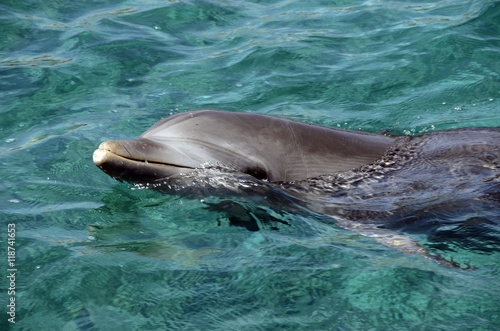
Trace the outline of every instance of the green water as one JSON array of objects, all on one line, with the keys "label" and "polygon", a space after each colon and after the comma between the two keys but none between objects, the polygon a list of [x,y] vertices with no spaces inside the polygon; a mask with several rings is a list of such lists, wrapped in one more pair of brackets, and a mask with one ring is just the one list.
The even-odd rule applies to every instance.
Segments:
[{"label": "green water", "polygon": [[[133,139],[162,117],[190,109],[209,108],[270,114],[344,129],[414,134],[441,129],[475,126],[500,126],[500,3],[496,1],[134,1],[3,1],[0,5],[0,165],[1,265],[0,328],[15,330],[500,330],[500,254],[498,232],[491,231],[497,242],[477,243],[490,249],[468,249],[458,247],[442,254],[474,264],[479,269],[466,271],[446,268],[419,256],[408,256],[377,244],[373,240],[321,222],[317,218],[289,214],[279,215],[293,226],[254,232],[230,225],[225,216],[206,209],[201,202],[134,188],[111,179],[92,164],[92,153],[102,140]],[[7,224],[15,224],[16,311],[15,324],[8,321],[8,307]],[[488,211],[492,218],[498,230],[499,210]],[[416,237],[432,246],[432,238]]]}]

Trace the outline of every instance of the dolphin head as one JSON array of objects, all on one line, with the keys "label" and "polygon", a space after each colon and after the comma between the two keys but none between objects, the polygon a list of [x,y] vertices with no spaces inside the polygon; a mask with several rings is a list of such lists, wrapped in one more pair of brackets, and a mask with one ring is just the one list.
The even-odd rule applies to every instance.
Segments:
[{"label": "dolphin head", "polygon": [[234,117],[229,113],[221,111],[207,110],[200,110],[178,114],[161,120],[135,140],[116,140],[103,142],[94,153],[93,157],[94,163],[106,173],[112,177],[134,183],[152,182],[190,173],[200,168],[220,167],[252,175],[260,179],[267,179],[271,170],[264,154],[266,141],[262,140],[251,143],[254,123],[248,123],[244,118]]},{"label": "dolphin head", "polygon": [[112,177],[134,183],[152,183],[189,174],[207,168],[221,168],[245,174],[255,178],[274,182],[300,180],[307,178],[351,169],[375,160],[393,143],[393,138],[338,130],[260,114],[236,113],[214,110],[198,110],[181,113],[159,121],[135,140],[104,141],[93,154],[94,163],[106,173]]}]

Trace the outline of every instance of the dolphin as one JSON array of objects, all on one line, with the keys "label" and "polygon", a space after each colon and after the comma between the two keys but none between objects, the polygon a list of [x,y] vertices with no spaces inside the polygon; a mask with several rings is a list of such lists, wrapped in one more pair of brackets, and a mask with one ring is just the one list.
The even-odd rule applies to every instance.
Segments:
[{"label": "dolphin", "polygon": [[394,144],[394,138],[378,135],[352,132],[303,123],[286,119],[258,114],[228,112],[217,110],[198,110],[185,112],[165,118],[154,125],[135,140],[106,141],[102,143],[94,153],[93,157],[95,164],[112,177],[134,182],[157,180],[181,173],[186,173],[206,165],[221,165],[252,176],[274,182],[288,182],[353,169],[378,159],[390,145]]},{"label": "dolphin", "polygon": [[474,202],[498,205],[500,193],[500,128],[472,128],[438,131],[416,136],[391,136],[347,131],[260,114],[228,112],[219,110],[204,109],[179,113],[159,121],[135,140],[104,141],[93,154],[94,163],[108,175],[119,180],[174,193],[182,191],[201,196],[219,192],[223,196],[228,194],[258,197],[258,201],[269,206],[286,205],[293,211],[301,212],[302,208],[331,217],[338,226],[373,238],[381,244],[408,254],[418,254],[449,267],[462,268],[459,264],[432,253],[405,234],[395,231],[399,227],[419,223],[420,215],[431,210],[450,210]]}]

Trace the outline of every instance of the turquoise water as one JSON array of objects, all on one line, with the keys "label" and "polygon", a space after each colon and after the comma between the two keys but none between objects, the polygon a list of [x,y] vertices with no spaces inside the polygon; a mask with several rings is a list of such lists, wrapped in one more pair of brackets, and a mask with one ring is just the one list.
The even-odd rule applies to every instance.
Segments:
[{"label": "turquoise water", "polygon": [[[475,243],[483,250],[456,246],[443,254],[475,265],[479,269],[465,271],[446,268],[421,257],[404,255],[376,243],[370,239],[319,221],[317,217],[290,214],[278,215],[293,226],[254,232],[231,226],[223,214],[208,210],[200,201],[135,188],[107,177],[92,163],[92,152],[105,139],[133,139],[163,117],[186,110],[208,108],[269,114],[328,126],[354,130],[415,134],[432,130],[476,126],[500,126],[500,3],[496,1],[131,1],[6,1],[0,3],[0,171],[1,253],[1,329],[24,330],[500,330],[500,251],[497,231],[490,234],[496,241]],[[16,323],[8,323],[7,226],[15,223]],[[489,211],[489,215],[498,222],[500,211]],[[415,237],[432,246],[432,238]]]}]

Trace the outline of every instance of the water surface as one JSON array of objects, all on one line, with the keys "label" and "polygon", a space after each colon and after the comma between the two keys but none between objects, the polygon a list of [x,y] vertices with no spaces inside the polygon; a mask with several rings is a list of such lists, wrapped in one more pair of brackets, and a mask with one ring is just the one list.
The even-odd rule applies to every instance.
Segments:
[{"label": "water surface", "polygon": [[[199,200],[163,195],[112,180],[92,164],[92,151],[105,139],[133,139],[163,117],[186,110],[208,108],[269,114],[343,129],[414,134],[436,130],[476,126],[500,126],[500,5],[498,1],[116,1],[3,1],[0,7],[0,147],[2,243],[2,329],[23,330],[311,330],[496,330],[500,328],[499,234],[500,209],[478,210],[476,216],[498,224],[491,228],[491,241],[480,241],[470,247],[443,244],[426,236],[414,237],[460,262],[472,263],[479,269],[466,271],[447,268],[418,256],[408,256],[375,243],[372,239],[323,223],[319,217],[288,214],[273,215],[293,225],[275,230],[270,226],[255,232],[230,225],[225,215],[206,209]],[[7,223],[16,223],[16,324],[7,322]]]}]

